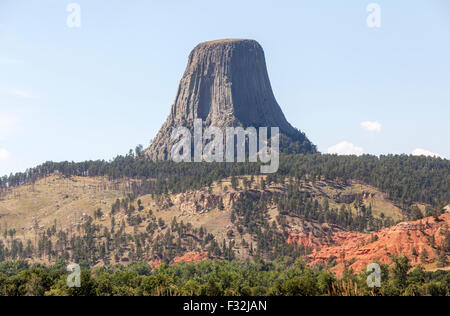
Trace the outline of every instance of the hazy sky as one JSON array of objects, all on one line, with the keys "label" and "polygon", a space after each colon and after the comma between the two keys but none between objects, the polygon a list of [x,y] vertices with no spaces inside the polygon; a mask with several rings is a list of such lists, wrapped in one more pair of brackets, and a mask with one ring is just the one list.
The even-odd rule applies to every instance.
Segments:
[{"label": "hazy sky", "polygon": [[[48,160],[59,161],[65,160],[110,159],[141,143],[147,146],[167,117],[191,49],[199,42],[222,38],[250,38],[259,41],[265,50],[269,72],[275,96],[291,124],[304,131],[322,152],[387,154],[392,153],[434,153],[450,158],[450,2],[446,0],[411,0],[377,1],[381,8],[381,28],[370,28],[367,24],[367,5],[373,1],[350,0],[294,1],[191,1],[35,0],[0,0],[0,175],[29,168]],[[68,28],[66,6],[72,2],[79,3],[81,10],[81,27]]]}]

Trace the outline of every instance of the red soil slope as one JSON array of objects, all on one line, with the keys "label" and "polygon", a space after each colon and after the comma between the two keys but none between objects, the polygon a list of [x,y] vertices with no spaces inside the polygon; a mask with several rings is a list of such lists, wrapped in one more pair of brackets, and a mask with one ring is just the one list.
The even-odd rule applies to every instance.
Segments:
[{"label": "red soil slope", "polygon": [[209,257],[208,252],[189,252],[191,253],[187,253],[182,256],[174,258],[174,264],[178,264],[182,262],[189,263],[196,263],[209,259]]},{"label": "red soil slope", "polygon": [[[210,259],[208,252],[188,252],[190,253],[185,253],[184,255],[177,257],[176,256],[173,260],[173,264],[175,265],[183,262],[186,263],[196,263]],[[162,264],[162,260],[158,259],[150,262],[149,263],[153,269],[157,268]]]},{"label": "red soil slope", "polygon": [[[322,237],[319,242],[309,235],[303,236],[297,232],[291,234],[288,241],[315,247],[313,253],[308,256],[311,261],[310,264],[315,265],[321,263],[328,264],[330,259],[334,259],[338,264],[332,270],[340,275],[346,265],[357,273],[361,272],[371,263],[378,262],[390,264],[392,255],[407,255],[413,265],[424,264],[430,264],[436,261],[437,257],[434,248],[432,247],[433,237],[435,246],[440,245],[445,238],[441,233],[450,227],[450,214],[447,213],[440,216],[439,221],[432,217],[426,218],[418,221],[401,223],[390,228],[382,230],[372,234],[355,233],[336,230],[332,230],[331,236],[325,244]],[[427,259],[423,263],[419,257],[424,248],[428,254]]]}]

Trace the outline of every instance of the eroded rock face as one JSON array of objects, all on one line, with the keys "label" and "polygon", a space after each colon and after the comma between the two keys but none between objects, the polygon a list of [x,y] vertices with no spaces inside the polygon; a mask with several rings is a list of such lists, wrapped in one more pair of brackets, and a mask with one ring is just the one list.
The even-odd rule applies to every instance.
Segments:
[{"label": "eroded rock face", "polygon": [[196,263],[207,260],[210,258],[208,252],[191,252],[187,253],[182,256],[176,257],[173,261],[175,265],[183,262],[186,263]]},{"label": "eroded rock face", "polygon": [[[308,232],[291,232],[287,242],[301,244],[315,248],[312,254],[308,256],[311,261],[310,264],[314,265],[322,263],[328,265],[331,257],[339,264],[331,270],[341,276],[346,265],[357,273],[362,272],[370,263],[379,262],[385,264],[391,264],[391,256],[395,255],[408,257],[413,265],[434,263],[437,259],[437,255],[434,247],[442,244],[444,239],[443,233],[450,224],[450,214],[447,213],[440,216],[438,222],[432,217],[413,222],[404,222],[390,228],[384,229],[372,234],[366,234],[354,232],[348,232],[336,230],[332,230],[331,240],[324,241],[323,239],[319,239]],[[425,249],[426,258],[419,258]],[[435,245],[431,245],[434,241]]]},{"label": "eroded rock face", "polygon": [[212,126],[218,127],[223,130],[227,127],[279,127],[282,134],[281,139],[281,151],[297,152],[302,153],[315,152],[316,148],[303,134],[289,124],[275,98],[271,86],[267,71],[264,52],[261,46],[254,40],[227,39],[201,43],[190,54],[186,70],[180,82],[177,94],[169,116],[146,153],[151,160],[168,160],[173,143],[170,139],[171,133],[174,128],[183,126],[189,128],[192,132],[195,119],[202,119],[205,127]]},{"label": "eroded rock face", "polygon": [[334,243],[333,236],[342,233],[346,233],[346,231],[342,228],[337,225],[325,223],[321,224],[309,222],[303,222],[301,226],[296,227],[289,230],[289,235],[286,243],[292,244],[296,244],[305,246],[313,249],[317,249]]}]

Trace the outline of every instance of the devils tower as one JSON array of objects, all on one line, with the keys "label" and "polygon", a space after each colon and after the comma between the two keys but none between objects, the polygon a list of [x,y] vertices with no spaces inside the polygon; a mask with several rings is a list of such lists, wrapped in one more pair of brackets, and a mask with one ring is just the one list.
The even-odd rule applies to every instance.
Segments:
[{"label": "devils tower", "polygon": [[170,152],[173,145],[170,139],[171,132],[174,128],[182,126],[193,130],[195,119],[202,119],[205,127],[214,126],[223,129],[227,127],[279,127],[281,136],[280,143],[280,151],[287,153],[309,153],[316,152],[316,148],[304,134],[290,125],[277,102],[273,93],[267,70],[264,52],[259,43],[253,40],[241,39],[225,39],[201,43],[190,53],[187,67],[179,85],[176,97],[169,116],[146,153],[151,160],[170,160]]}]

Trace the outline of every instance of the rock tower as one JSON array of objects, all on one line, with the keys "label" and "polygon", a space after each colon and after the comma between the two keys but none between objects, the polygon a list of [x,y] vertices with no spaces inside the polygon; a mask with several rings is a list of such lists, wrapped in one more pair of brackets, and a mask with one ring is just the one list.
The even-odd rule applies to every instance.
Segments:
[{"label": "rock tower", "polygon": [[241,39],[225,39],[201,43],[190,53],[187,67],[179,85],[177,94],[169,116],[146,153],[151,160],[166,160],[170,158],[170,152],[173,145],[170,139],[173,128],[183,126],[193,130],[194,120],[199,118],[203,120],[204,127],[215,126],[223,129],[227,127],[279,127],[281,136],[280,143],[280,151],[288,153],[307,153],[316,152],[316,148],[307,138],[304,134],[290,125],[277,102],[273,93],[267,71],[264,52],[259,43],[253,40]]}]

